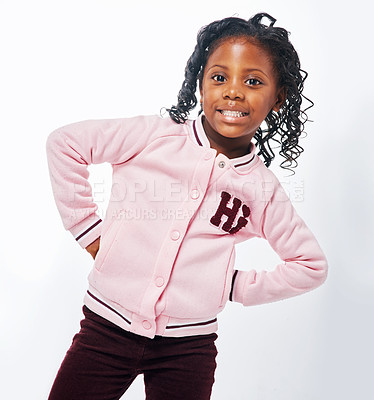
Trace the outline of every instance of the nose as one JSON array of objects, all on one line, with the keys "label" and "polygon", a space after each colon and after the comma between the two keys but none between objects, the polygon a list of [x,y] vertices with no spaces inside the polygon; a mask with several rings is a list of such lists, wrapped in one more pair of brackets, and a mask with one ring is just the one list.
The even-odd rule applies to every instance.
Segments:
[{"label": "nose", "polygon": [[235,82],[231,82],[230,84],[226,85],[225,89],[223,93],[223,97],[226,99],[235,100],[240,100],[244,98],[244,94],[243,93],[240,89],[239,85]]}]

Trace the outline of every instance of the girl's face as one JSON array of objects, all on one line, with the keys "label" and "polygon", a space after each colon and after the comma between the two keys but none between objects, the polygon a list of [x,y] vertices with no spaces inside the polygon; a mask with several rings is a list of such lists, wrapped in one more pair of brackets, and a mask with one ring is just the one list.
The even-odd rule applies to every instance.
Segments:
[{"label": "girl's face", "polygon": [[231,158],[246,154],[250,142],[259,126],[271,110],[278,112],[285,98],[285,91],[277,86],[277,80],[270,57],[264,50],[249,41],[244,36],[225,39],[213,52],[208,59],[204,70],[203,79],[200,91],[203,108],[205,116],[203,123],[204,128],[212,147]]}]

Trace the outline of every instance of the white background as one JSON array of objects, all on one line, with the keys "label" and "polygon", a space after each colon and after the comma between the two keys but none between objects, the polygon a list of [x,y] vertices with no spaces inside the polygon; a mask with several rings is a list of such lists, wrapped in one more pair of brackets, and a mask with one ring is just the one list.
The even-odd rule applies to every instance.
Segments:
[{"label": "white background", "polygon": [[[277,303],[249,308],[229,303],[220,318],[218,369],[212,399],[291,400],[372,399],[374,278],[373,257],[373,176],[373,98],[372,15],[369,11],[369,1],[344,2],[319,0],[153,1],[88,0],[42,1],[1,0],[0,5],[0,35],[1,200],[0,356],[0,398],[34,400],[46,399],[57,370],[79,324],[83,296],[86,289],[86,277],[92,265],[91,259],[63,229],[51,192],[45,154],[45,142],[48,134],[57,127],[77,120],[157,114],[162,107],[174,104],[183,78],[184,66],[193,49],[198,28],[216,19],[236,15],[245,18],[264,10],[278,19],[277,25],[288,29],[305,69],[309,72],[305,92],[316,104],[309,114],[314,123],[307,125],[308,137],[302,142],[305,149],[295,176],[291,178],[274,165],[274,170],[293,196],[296,188],[303,188],[302,198],[296,196],[295,206],[316,235],[328,258],[330,266],[329,278],[322,287],[306,295]],[[243,269],[272,267],[278,260],[264,241],[252,241],[238,248],[238,267]],[[97,201],[105,209],[106,193],[99,193],[110,184],[110,171],[105,167],[92,169]],[[145,399],[140,377],[123,398],[128,399]]]}]

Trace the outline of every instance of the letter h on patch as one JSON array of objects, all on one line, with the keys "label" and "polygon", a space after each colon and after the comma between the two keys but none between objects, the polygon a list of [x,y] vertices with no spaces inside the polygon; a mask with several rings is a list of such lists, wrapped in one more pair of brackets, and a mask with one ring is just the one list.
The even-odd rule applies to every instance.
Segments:
[{"label": "letter h on patch", "polygon": [[[228,203],[233,196],[223,190],[221,193],[221,200],[217,210],[214,216],[210,220],[211,223],[216,226],[219,227],[222,221],[222,217],[224,216],[228,217],[221,227],[222,230],[231,234],[234,234],[247,225],[250,212],[249,207],[244,204],[240,199],[234,197],[232,203],[232,208],[228,207]],[[240,209],[243,215],[238,218],[237,223],[234,227],[233,225]]]}]

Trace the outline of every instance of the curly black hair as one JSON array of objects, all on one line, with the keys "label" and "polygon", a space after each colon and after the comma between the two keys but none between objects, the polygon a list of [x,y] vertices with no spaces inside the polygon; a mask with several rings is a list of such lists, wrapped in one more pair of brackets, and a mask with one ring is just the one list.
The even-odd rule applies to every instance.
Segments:
[{"label": "curly black hair", "polygon": [[[259,151],[258,155],[263,157],[265,165],[269,167],[274,157],[270,140],[277,142],[280,147],[279,154],[286,159],[281,162],[281,167],[286,169],[295,168],[298,164],[296,160],[304,150],[299,144],[299,139],[304,129],[304,125],[308,118],[306,111],[314,105],[312,101],[303,95],[304,82],[308,75],[306,71],[301,69],[298,54],[289,40],[289,34],[284,28],[274,27],[275,19],[267,13],[258,13],[247,21],[241,18],[231,17],[216,21],[202,28],[197,35],[197,44],[185,67],[185,78],[178,96],[178,104],[167,110],[171,118],[176,122],[181,124],[186,122],[189,113],[197,104],[196,92],[198,81],[201,86],[205,66],[210,55],[224,40],[230,37],[247,37],[255,44],[267,51],[272,61],[278,81],[278,86],[285,89],[286,98],[279,112],[270,111],[265,119],[267,130],[259,127],[254,136]],[[300,109],[303,97],[309,102],[309,106],[304,110]],[[264,17],[270,21],[269,26],[262,23]]]}]

